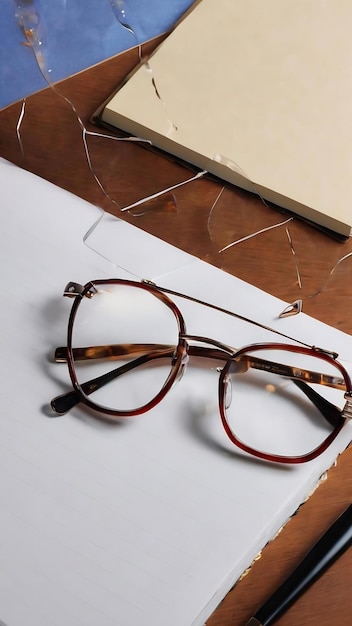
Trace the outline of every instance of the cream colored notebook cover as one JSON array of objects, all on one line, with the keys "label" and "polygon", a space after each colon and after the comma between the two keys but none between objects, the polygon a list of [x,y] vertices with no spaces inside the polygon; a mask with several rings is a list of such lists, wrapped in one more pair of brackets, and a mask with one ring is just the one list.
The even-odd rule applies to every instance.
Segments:
[{"label": "cream colored notebook cover", "polygon": [[104,107],[101,120],[134,135],[149,139],[154,145],[234,184],[259,193],[266,199],[345,236],[352,234],[352,80],[350,71],[352,63],[352,3],[348,0],[265,0],[201,0],[155,52],[147,65],[140,66]]}]

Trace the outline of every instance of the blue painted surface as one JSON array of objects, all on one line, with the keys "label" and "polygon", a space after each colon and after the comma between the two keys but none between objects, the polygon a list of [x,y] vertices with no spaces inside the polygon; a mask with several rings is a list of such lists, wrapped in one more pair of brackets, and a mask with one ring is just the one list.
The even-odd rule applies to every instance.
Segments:
[{"label": "blue painted surface", "polygon": [[[95,64],[135,45],[167,31],[192,3],[192,0],[114,0],[118,8],[114,13],[110,0],[25,0],[39,18],[39,23],[36,28],[42,42],[40,49],[50,81],[54,82]],[[0,109],[47,86],[47,82],[42,75],[32,48],[24,44],[25,38],[16,18],[16,0],[0,0]],[[133,29],[133,33],[121,24],[118,17]]]}]

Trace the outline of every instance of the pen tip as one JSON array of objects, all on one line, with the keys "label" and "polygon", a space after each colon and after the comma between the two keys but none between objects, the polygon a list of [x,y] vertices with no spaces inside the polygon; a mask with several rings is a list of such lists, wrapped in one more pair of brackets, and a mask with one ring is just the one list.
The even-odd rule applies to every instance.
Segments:
[{"label": "pen tip", "polygon": [[260,621],[256,618],[255,617],[251,617],[249,621],[247,622],[246,626],[263,626]]}]

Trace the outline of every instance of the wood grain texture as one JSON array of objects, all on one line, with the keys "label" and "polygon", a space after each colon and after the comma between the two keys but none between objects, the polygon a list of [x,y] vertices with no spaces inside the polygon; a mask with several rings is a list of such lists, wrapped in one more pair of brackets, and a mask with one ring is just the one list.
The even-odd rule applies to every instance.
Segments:
[{"label": "wood grain texture", "polygon": [[[82,131],[72,107],[63,96],[70,100],[87,129],[97,132],[97,128],[88,121],[92,113],[134,67],[138,60],[138,51],[134,49],[111,59],[58,84],[56,92],[49,88],[26,99],[24,117],[20,129],[23,151],[22,155],[16,131],[22,103],[15,103],[0,112],[0,155],[5,158],[189,252],[289,302],[301,296],[305,312],[346,332],[352,333],[352,261],[337,262],[352,251],[352,241],[340,243],[309,225],[297,219],[251,238],[219,254],[221,247],[266,227],[286,220],[289,216],[263,204],[258,197],[233,188],[226,188],[221,194],[219,202],[213,206],[223,184],[213,179],[201,179],[176,190],[169,202],[152,202],[142,216],[133,212],[121,213],[121,208],[142,197],[192,176],[192,170],[160,154],[135,144],[88,137],[94,172],[109,193],[104,193],[94,177],[88,164],[82,141]],[[279,536],[264,549],[261,557],[227,597],[208,621],[208,626],[241,626],[288,575],[319,537],[352,500],[352,450],[348,449],[338,460],[337,465],[328,472],[328,477],[288,523]],[[349,585],[352,573],[352,551],[348,551],[278,622],[278,626],[347,626],[351,623],[352,599]],[[155,40],[145,47],[146,52],[153,49],[159,41]]]}]

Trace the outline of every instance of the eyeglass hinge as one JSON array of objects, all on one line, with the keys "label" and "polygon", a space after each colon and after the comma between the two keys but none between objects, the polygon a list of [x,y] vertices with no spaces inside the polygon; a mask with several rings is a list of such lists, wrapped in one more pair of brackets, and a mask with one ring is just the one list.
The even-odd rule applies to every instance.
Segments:
[{"label": "eyeglass hinge", "polygon": [[[84,286],[78,283],[74,282],[69,282],[66,286],[63,294],[64,296],[73,298],[77,296],[82,296],[83,291],[86,290]],[[86,297],[91,298],[97,291],[93,284],[91,284],[90,288],[85,294]]]},{"label": "eyeglass hinge", "polygon": [[342,417],[352,420],[352,396],[345,394],[346,402],[344,407],[342,411]]},{"label": "eyeglass hinge", "polygon": [[326,354],[331,357],[335,360],[337,359],[339,355],[338,353],[327,349],[321,348],[317,346],[312,346],[312,349],[317,352],[321,353]]}]

